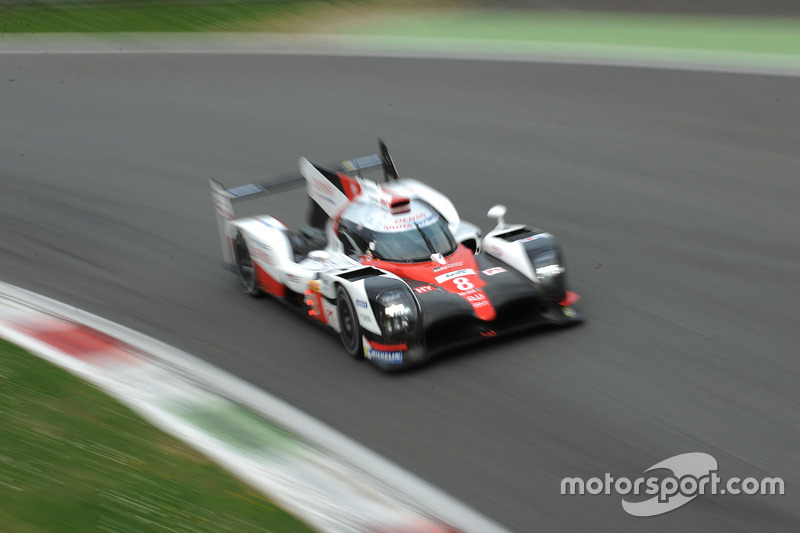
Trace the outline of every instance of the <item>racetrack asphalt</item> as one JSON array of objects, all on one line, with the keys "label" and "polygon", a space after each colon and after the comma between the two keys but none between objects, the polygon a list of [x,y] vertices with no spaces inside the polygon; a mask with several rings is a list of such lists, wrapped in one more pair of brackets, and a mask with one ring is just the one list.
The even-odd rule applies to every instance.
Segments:
[{"label": "racetrack asphalt", "polygon": [[[0,251],[4,280],[99,314],[179,347],[252,382],[336,428],[515,531],[799,531],[800,437],[796,316],[800,316],[798,249],[800,82],[797,78],[535,63],[254,55],[82,55],[0,55],[0,154]],[[417,371],[388,376],[348,358],[335,339],[268,300],[251,300],[238,292],[235,279],[220,268],[220,252],[207,177],[235,185],[294,170],[301,154],[321,163],[374,152],[378,135],[386,140],[402,175],[417,177],[449,195],[465,219],[490,229],[485,212],[495,202],[509,206],[508,219],[543,227],[560,237],[586,325],[525,335],[457,352]],[[623,513],[619,496],[561,496],[562,477],[637,476],[660,460],[687,452],[707,452],[718,459],[721,477],[783,477],[786,496],[706,496],[664,516],[638,519]],[[300,194],[292,193],[260,205],[291,222],[306,205]]]}]

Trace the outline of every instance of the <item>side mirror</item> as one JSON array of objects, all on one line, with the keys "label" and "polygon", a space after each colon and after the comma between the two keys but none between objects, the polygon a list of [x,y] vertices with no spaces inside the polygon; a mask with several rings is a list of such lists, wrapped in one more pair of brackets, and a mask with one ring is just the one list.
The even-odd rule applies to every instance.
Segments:
[{"label": "side mirror", "polygon": [[374,241],[371,241],[368,245],[366,250],[364,254],[365,259],[371,262],[374,258],[373,253],[376,247]]},{"label": "side mirror", "polygon": [[502,205],[496,205],[489,209],[487,216],[490,218],[495,218],[497,221],[497,228],[501,228],[505,226],[505,222],[504,217],[507,212],[507,208]]},{"label": "side mirror", "polygon": [[436,262],[441,265],[446,265],[448,261],[446,261],[441,253],[432,253],[430,257],[431,261]]},{"label": "side mirror", "polygon": [[327,251],[321,250],[313,250],[308,253],[308,258],[314,261],[323,263],[329,260],[330,255]]}]

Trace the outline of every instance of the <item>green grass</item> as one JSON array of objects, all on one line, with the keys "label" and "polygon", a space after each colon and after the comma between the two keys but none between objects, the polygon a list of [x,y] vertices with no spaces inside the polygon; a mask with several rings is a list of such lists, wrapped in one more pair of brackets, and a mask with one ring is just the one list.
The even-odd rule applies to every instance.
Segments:
[{"label": "green grass", "polygon": [[316,3],[308,0],[251,0],[237,1],[223,0],[198,2],[175,0],[128,0],[119,2],[86,0],[81,2],[57,2],[3,3],[0,7],[0,33],[56,32],[159,32],[228,31],[238,31],[257,21],[267,21],[295,14]]},{"label": "green grass", "polygon": [[449,11],[445,10],[420,16],[402,16],[389,19],[358,29],[360,33],[385,37],[459,38],[489,41],[510,41],[654,48],[725,52],[744,52],[795,55],[800,55],[800,18],[749,18],[739,17],[594,13],[590,12],[490,11]]},{"label": "green grass", "polygon": [[385,0],[81,0],[64,1],[33,0],[0,2],[0,33],[195,32],[326,32],[375,36],[379,38],[394,37],[446,38],[478,40],[490,45],[494,42],[515,42],[548,45],[608,46],[626,48],[767,54],[795,57],[800,56],[800,19],[717,16],[658,15],[635,13],[614,13],[490,10],[475,8],[476,4],[443,0],[407,0],[400,2]]},{"label": "green grass", "polygon": [[134,532],[304,532],[312,530],[286,512],[180,441],[154,428],[129,409],[100,391],[62,370],[0,339],[0,530],[17,532],[56,533],[99,531]]}]

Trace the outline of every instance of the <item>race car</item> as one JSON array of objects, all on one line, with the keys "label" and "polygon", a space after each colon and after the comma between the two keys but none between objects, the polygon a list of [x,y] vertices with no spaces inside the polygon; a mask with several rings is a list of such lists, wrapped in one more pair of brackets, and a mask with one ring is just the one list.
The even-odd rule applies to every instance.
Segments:
[{"label": "race car", "polygon": [[[461,220],[449,198],[414,178],[401,178],[385,144],[379,140],[379,153],[326,165],[313,164],[307,158],[299,158],[299,172],[269,181],[226,188],[216,180],[210,180],[226,268],[237,273],[242,291],[254,297],[267,293],[338,335],[347,353],[357,359],[365,358],[384,371],[412,367],[444,350],[544,324],[569,325],[583,320],[574,307],[579,295],[567,289],[563,255],[553,234],[525,225],[505,223],[506,208],[496,204],[487,214],[496,220],[496,226],[484,236],[476,225]],[[305,187],[310,201],[307,225],[294,231],[272,215],[235,218],[233,203],[281,192],[296,187]],[[363,176],[375,170],[383,172],[382,183]]]}]

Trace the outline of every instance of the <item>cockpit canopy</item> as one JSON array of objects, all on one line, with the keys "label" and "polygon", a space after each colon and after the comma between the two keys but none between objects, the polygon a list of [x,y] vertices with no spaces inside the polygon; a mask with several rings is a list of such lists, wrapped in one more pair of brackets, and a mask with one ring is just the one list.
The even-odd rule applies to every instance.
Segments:
[{"label": "cockpit canopy", "polygon": [[396,214],[373,204],[355,202],[346,208],[339,221],[338,234],[347,254],[356,257],[366,254],[373,243],[371,254],[375,259],[393,262],[428,262],[433,254],[449,255],[455,251],[457,244],[446,223],[438,213],[422,201],[412,199],[409,211]]}]

